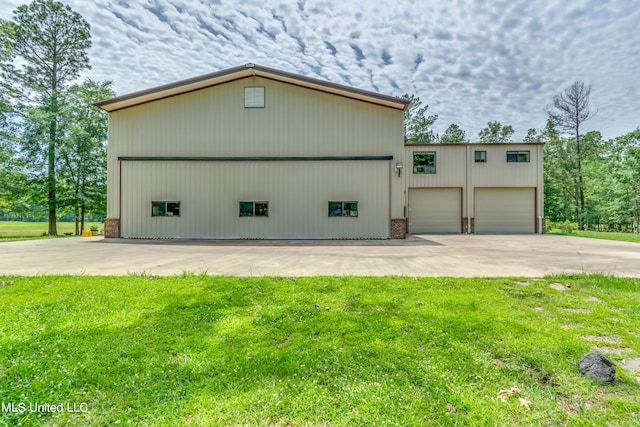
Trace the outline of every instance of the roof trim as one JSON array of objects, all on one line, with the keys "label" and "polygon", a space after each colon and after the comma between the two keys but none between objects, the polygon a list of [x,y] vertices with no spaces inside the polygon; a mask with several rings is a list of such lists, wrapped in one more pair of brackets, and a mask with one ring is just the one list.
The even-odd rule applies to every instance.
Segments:
[{"label": "roof trim", "polygon": [[409,102],[401,98],[381,94],[304,76],[250,63],[245,65],[231,68],[224,70],[143,90],[101,101],[94,103],[97,107],[110,112],[186,93],[253,76],[258,76],[311,89],[401,110],[405,109]]},{"label": "roof trim", "polygon": [[544,145],[547,143],[541,142],[501,142],[497,143],[481,142],[466,142],[462,143],[405,143],[404,146],[413,147],[424,147],[451,146],[503,146],[526,145]]},{"label": "roof trim", "polygon": [[394,156],[339,156],[295,157],[187,157],[176,156],[172,157],[142,156],[119,156],[117,160],[124,161],[198,161],[221,162],[263,161],[385,161],[392,160]]}]

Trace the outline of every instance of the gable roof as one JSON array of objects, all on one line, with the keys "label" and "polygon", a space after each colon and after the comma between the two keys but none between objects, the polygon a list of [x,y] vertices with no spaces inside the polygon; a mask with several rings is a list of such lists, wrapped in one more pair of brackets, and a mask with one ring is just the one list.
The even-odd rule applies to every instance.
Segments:
[{"label": "gable roof", "polygon": [[252,76],[257,76],[349,98],[397,109],[404,110],[409,102],[401,98],[381,94],[321,80],[249,63],[245,65],[232,68],[136,92],[93,103],[98,107],[110,112],[198,90]]}]

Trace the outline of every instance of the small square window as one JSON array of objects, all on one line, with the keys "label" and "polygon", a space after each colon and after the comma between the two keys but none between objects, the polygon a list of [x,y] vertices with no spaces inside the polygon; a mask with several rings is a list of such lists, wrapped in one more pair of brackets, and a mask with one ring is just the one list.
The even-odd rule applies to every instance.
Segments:
[{"label": "small square window", "polygon": [[328,202],[328,217],[358,217],[358,202],[332,201]]},{"label": "small square window", "polygon": [[530,152],[528,151],[507,151],[507,162],[530,162]]},{"label": "small square window", "polygon": [[239,217],[257,217],[259,216],[264,217],[268,217],[268,202],[252,202],[241,201],[239,204]]},{"label": "small square window", "polygon": [[413,152],[413,174],[436,174],[436,152]]},{"label": "small square window", "polygon": [[475,154],[475,162],[478,163],[486,163],[487,159],[487,152],[485,151],[475,151],[474,156]]},{"label": "small square window", "polygon": [[265,87],[244,87],[244,104],[245,108],[265,108]]},{"label": "small square window", "polygon": [[153,201],[152,202],[152,217],[180,217],[180,202]]}]

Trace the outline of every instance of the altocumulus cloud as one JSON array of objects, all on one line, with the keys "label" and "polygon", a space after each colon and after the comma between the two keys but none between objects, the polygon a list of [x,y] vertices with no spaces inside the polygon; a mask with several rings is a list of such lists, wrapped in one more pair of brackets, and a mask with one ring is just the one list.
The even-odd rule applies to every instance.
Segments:
[{"label": "altocumulus cloud", "polygon": [[[601,131],[607,139],[640,127],[640,88],[637,76],[640,69],[640,12],[636,0],[590,0],[572,2],[516,0],[509,1],[453,0],[448,2],[309,0],[247,0],[243,1],[131,0],[67,0],[69,5],[85,17],[92,26],[93,46],[90,53],[92,68],[86,73],[91,79],[113,79],[117,93],[122,94],[250,62],[392,95],[414,93],[430,106],[430,113],[440,114],[435,130],[442,132],[451,123],[458,123],[473,140],[487,121],[496,120],[516,127],[516,138],[522,138],[530,127],[542,128],[546,119],[545,107],[551,103],[552,97],[578,79],[593,86],[591,102],[600,111],[586,128]],[[0,7],[0,18],[10,19],[12,10],[23,1],[5,0]]]}]

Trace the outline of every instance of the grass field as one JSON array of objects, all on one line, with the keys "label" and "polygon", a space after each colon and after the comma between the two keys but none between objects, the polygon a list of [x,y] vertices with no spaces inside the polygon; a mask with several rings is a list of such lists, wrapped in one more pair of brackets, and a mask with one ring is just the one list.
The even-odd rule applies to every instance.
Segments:
[{"label": "grass field", "polygon": [[[597,276],[551,277],[539,280],[490,279],[313,277],[309,278],[235,278],[185,275],[181,277],[128,276],[122,277],[0,277],[0,403],[26,404],[26,412],[0,412],[0,425],[148,425],[157,426],[204,425],[336,426],[409,425],[637,425],[640,418],[640,375],[624,367],[622,360],[640,356],[640,280]],[[617,380],[603,385],[580,374],[576,361],[597,345],[618,365]],[[29,412],[29,403],[61,405],[79,412]]]},{"label": "grass field", "polygon": [[[0,239],[12,238],[35,237],[39,237],[48,232],[48,222],[29,222],[7,221],[0,221]],[[75,222],[57,222],[58,235],[62,236],[66,233],[75,233]],[[93,225],[97,226],[99,230],[103,230],[104,227],[102,223],[96,222],[86,222],[84,228],[88,230]]]},{"label": "grass field", "polygon": [[566,232],[559,230],[551,230],[547,232],[547,234],[566,235],[571,236],[591,238],[610,240],[623,241],[638,243],[640,243],[640,234],[632,233],[611,232],[607,232],[585,231],[575,230],[571,232]]}]

